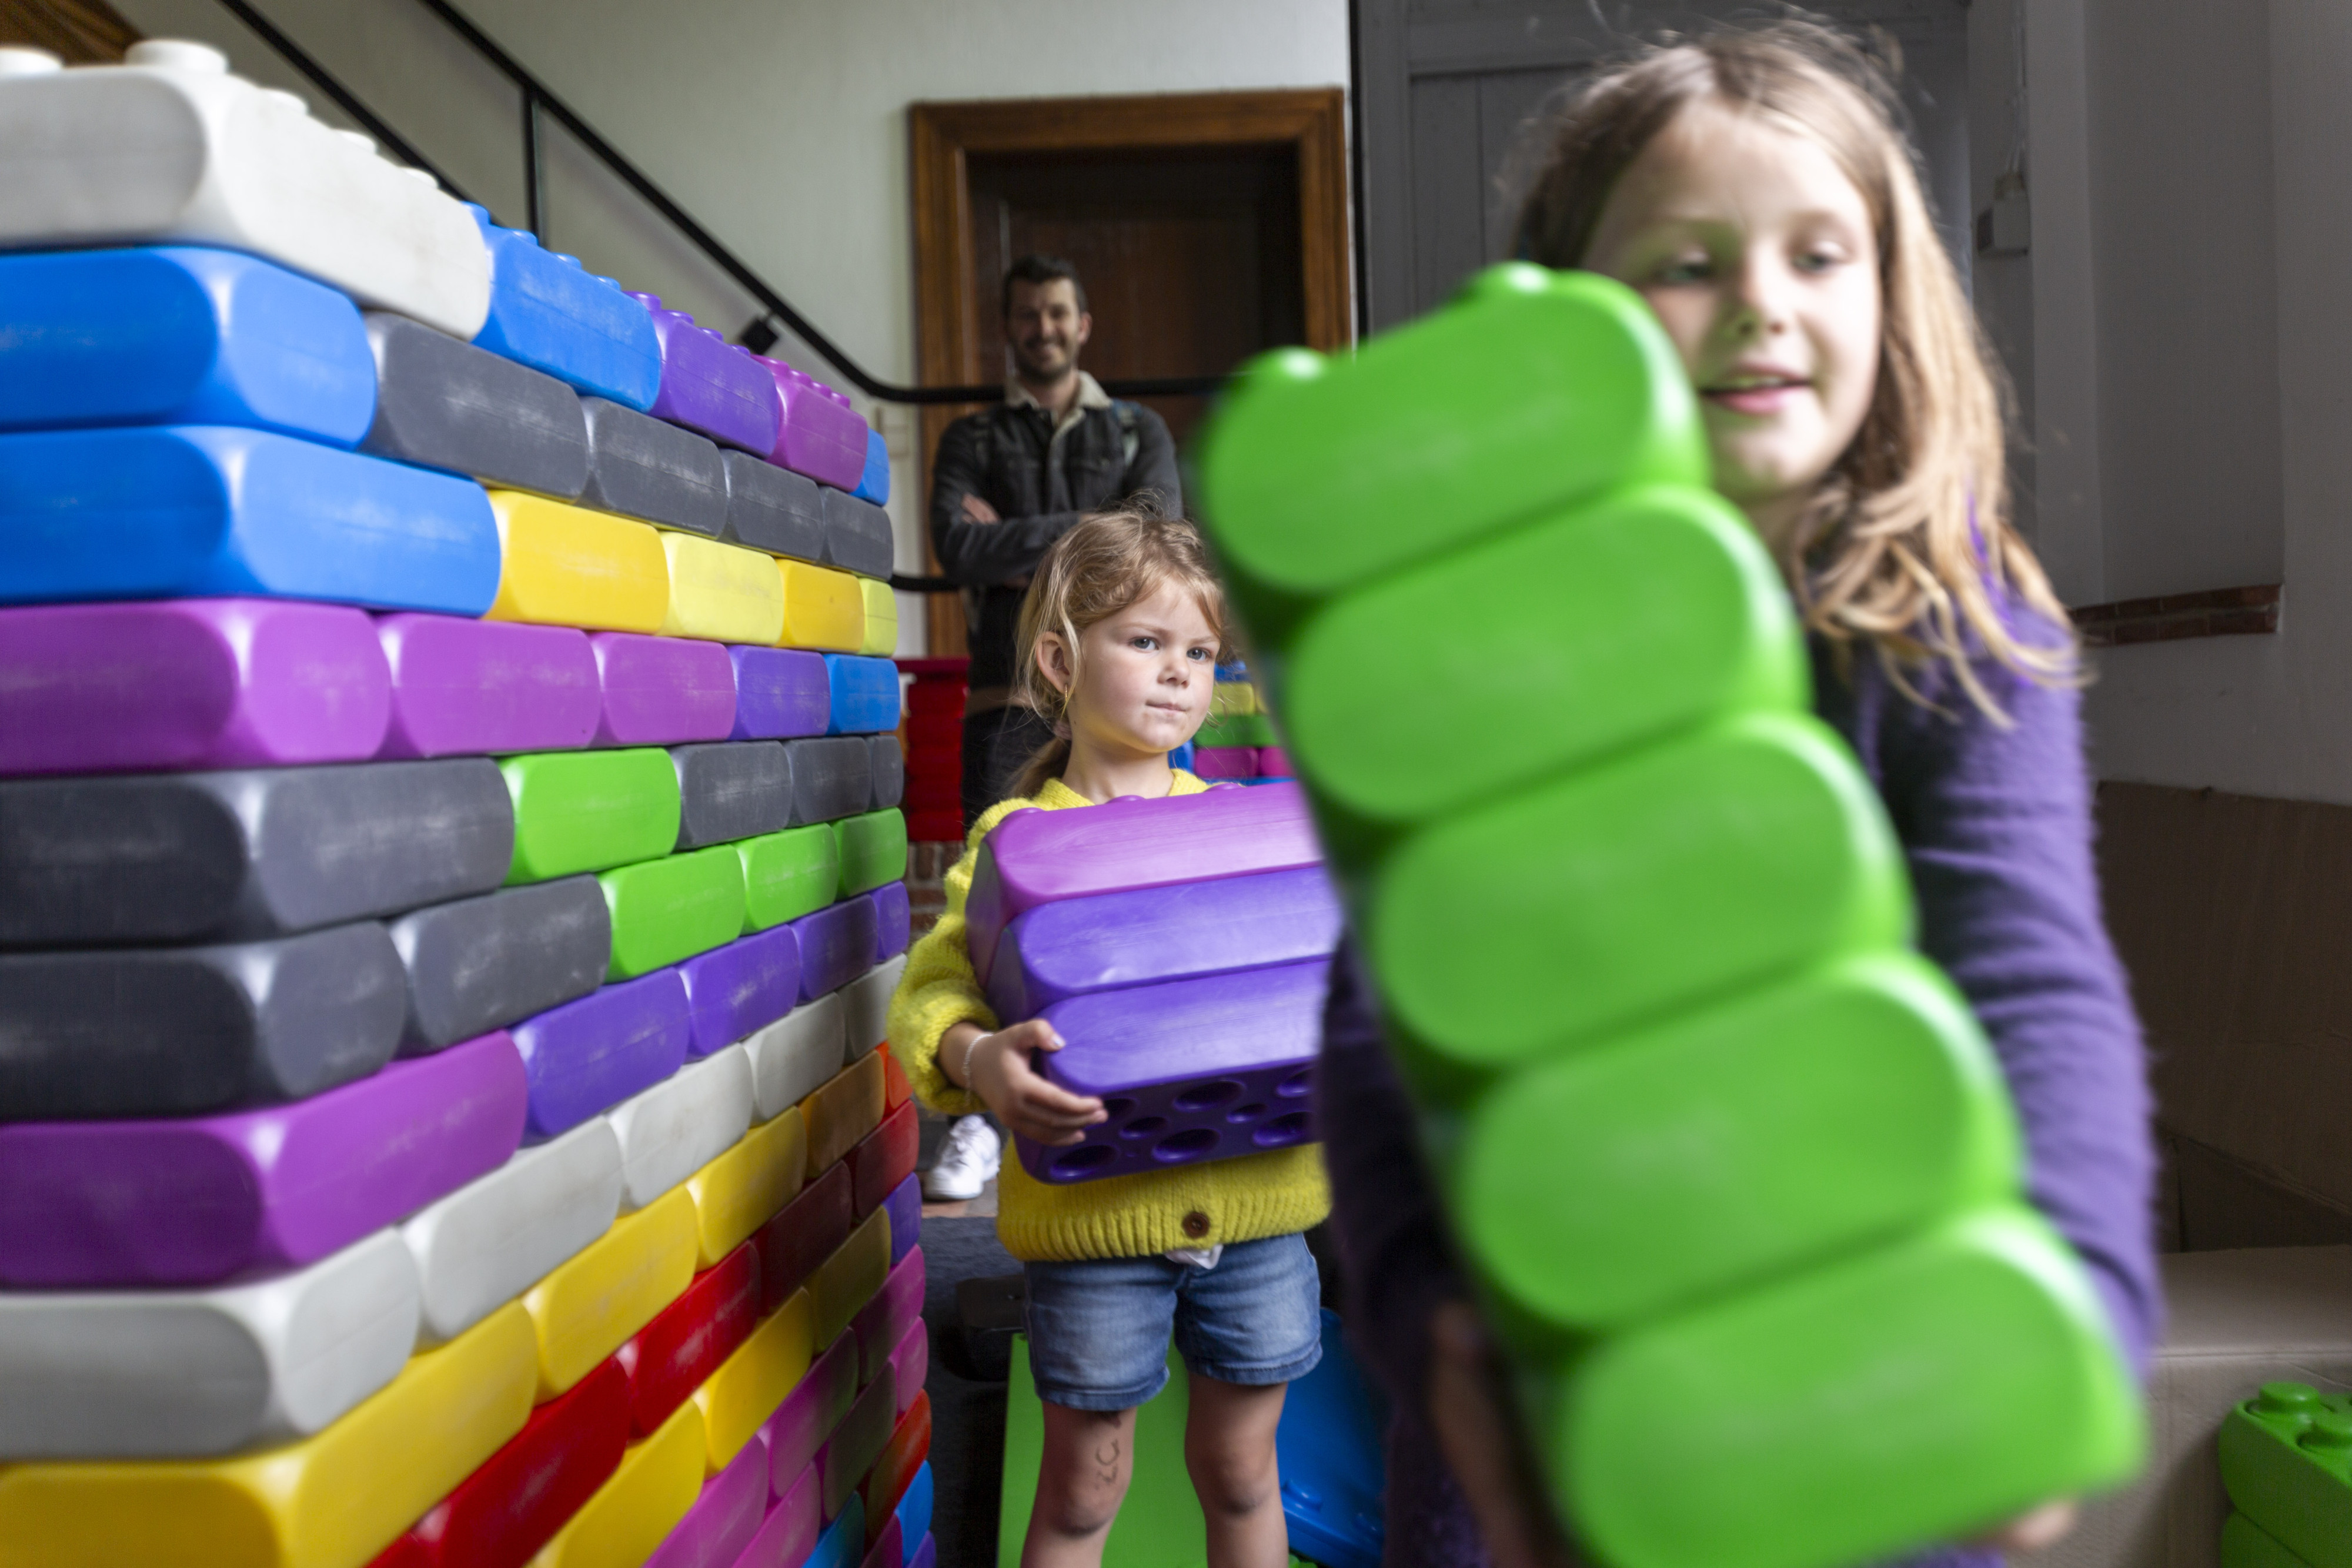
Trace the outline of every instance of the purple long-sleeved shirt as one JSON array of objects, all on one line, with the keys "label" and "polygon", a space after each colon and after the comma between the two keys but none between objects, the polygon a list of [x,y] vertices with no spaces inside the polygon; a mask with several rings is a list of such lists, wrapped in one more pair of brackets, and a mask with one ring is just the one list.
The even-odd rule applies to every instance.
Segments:
[{"label": "purple long-sleeved shirt", "polygon": [[[1983,659],[1977,672],[2012,722],[2005,728],[1982,713],[1938,666],[1913,678],[1938,711],[1906,697],[1864,651],[1843,674],[1815,641],[1816,712],[1847,739],[1880,793],[1905,851],[1916,894],[1919,945],[1966,995],[2000,1059],[2026,1136],[2028,1196],[2083,1257],[2130,1364],[2144,1370],[2162,1314],[2151,1227],[2153,1155],[2140,1030],[2099,909],[2077,693],[2033,685]],[[1423,1568],[1474,1568],[1487,1557],[1421,1413],[1430,1314],[1443,1299],[1469,1295],[1367,991],[1350,953],[1335,968],[1317,1090],[1349,1311],[1349,1331],[1399,1412],[1390,1436],[1387,1562]],[[1990,1553],[1936,1552],[1937,1563],[1998,1561]]]}]

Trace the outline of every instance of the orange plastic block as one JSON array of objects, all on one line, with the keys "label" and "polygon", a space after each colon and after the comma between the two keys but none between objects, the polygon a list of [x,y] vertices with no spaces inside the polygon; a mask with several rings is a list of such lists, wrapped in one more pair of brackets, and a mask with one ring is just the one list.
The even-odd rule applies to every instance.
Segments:
[{"label": "orange plastic block", "polygon": [[887,1053],[871,1052],[812,1092],[801,1106],[807,1143],[806,1177],[813,1178],[840,1159],[879,1125],[885,1109],[885,1073],[881,1061]]},{"label": "orange plastic block", "polygon": [[885,1082],[885,1114],[894,1112],[911,1098],[911,1084],[885,1040],[879,1054],[884,1062]]},{"label": "orange plastic block", "polygon": [[902,1414],[882,1454],[862,1487],[869,1547],[879,1539],[881,1528],[892,1516],[918,1470],[927,1458],[932,1432],[931,1409],[927,1392],[918,1392],[912,1406]]}]

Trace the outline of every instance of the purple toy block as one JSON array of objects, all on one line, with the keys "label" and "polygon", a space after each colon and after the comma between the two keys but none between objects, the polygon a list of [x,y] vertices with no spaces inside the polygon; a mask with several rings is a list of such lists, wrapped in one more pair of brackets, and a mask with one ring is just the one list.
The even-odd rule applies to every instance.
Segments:
[{"label": "purple toy block", "polygon": [[691,1031],[687,989],[674,967],[601,989],[525,1020],[511,1030],[530,1082],[528,1137],[548,1139],[669,1077],[686,1061]]},{"label": "purple toy block", "polygon": [[1038,1063],[1047,1079],[1078,1094],[1101,1097],[1110,1115],[1076,1145],[1048,1148],[1017,1138],[1022,1165],[1040,1181],[1060,1184],[1230,1157],[1313,1142],[1311,1088],[1328,985],[1328,959],[1096,993],[1060,1003],[1043,1013],[1066,1044]]},{"label": "purple toy block", "polygon": [[836,990],[873,967],[877,935],[877,910],[870,897],[862,895],[844,900],[787,924],[799,934],[802,1000],[811,1000]]},{"label": "purple toy block", "polygon": [[698,1058],[718,1051],[784,1017],[797,1004],[801,977],[798,935],[792,925],[783,925],[743,937],[688,959],[677,967],[688,992],[690,1013],[690,1056]]},{"label": "purple toy block", "polygon": [[400,612],[376,618],[377,633],[392,674],[391,720],[380,755],[386,758],[422,758],[581,748],[594,738],[602,706],[598,665],[586,634],[575,629]]},{"label": "purple toy block", "polygon": [[907,1559],[906,1568],[936,1568],[936,1549],[934,1536],[927,1531],[918,1546]]},{"label": "purple toy block", "polygon": [[719,1474],[705,1482],[696,1501],[646,1563],[646,1568],[730,1568],[761,1528],[769,1497],[769,1466],[765,1445],[755,1436]]},{"label": "purple toy block", "polygon": [[911,910],[908,893],[905,882],[891,882],[864,895],[875,905],[877,923],[874,964],[885,962],[908,949],[911,940]]},{"label": "purple toy block", "polygon": [[891,1354],[890,1362],[894,1384],[899,1395],[898,1415],[903,1416],[924,1388],[928,1371],[928,1327],[919,1315],[908,1327]]},{"label": "purple toy block", "polygon": [[1005,817],[983,841],[967,904],[969,950],[978,975],[992,974],[997,939],[1014,918],[1037,905],[1087,895],[1320,865],[1322,858],[1301,788],[1291,784],[1249,789],[1227,789],[1154,800],[1125,797],[1088,810],[1056,811],[1025,809]]},{"label": "purple toy block", "polygon": [[831,699],[827,667],[824,655],[807,651],[734,644],[727,649],[735,672],[736,699],[734,723],[729,737],[736,740],[801,737],[824,735],[830,719]]},{"label": "purple toy block", "polygon": [[921,1198],[919,1176],[908,1176],[886,1199],[882,1207],[889,1216],[892,1265],[897,1265],[917,1243],[920,1233]]},{"label": "purple toy block", "polygon": [[185,1286],[209,1283],[252,1270],[308,1265],[504,1165],[520,1145],[528,1083],[515,1041],[499,1031],[422,1059],[394,1063],[373,1076],[290,1105],[204,1118],[0,1126],[0,1282],[25,1287]]},{"label": "purple toy block", "polygon": [[779,361],[754,356],[771,375],[782,409],[779,434],[769,454],[771,461],[839,489],[854,491],[863,476],[867,451],[867,425],[841,393]]},{"label": "purple toy block", "polygon": [[373,756],[383,739],[391,706],[390,680],[372,621],[359,609],[294,601],[236,598],[0,609],[0,774],[218,768],[360,760]]},{"label": "purple toy block", "polygon": [[778,1497],[785,1497],[806,1472],[855,1400],[857,1392],[858,1351],[855,1334],[845,1328],[822,1355],[817,1357],[763,1427],[771,1463],[772,1489]]},{"label": "purple toy block", "polygon": [[1256,776],[1265,779],[1287,779],[1295,776],[1295,771],[1285,747],[1268,747],[1256,749]]},{"label": "purple toy block", "polygon": [[601,685],[601,713],[593,743],[600,747],[668,745],[728,738],[734,723],[736,700],[735,670],[727,647],[716,643],[603,631],[590,635]]},{"label": "purple toy block", "polygon": [[663,372],[650,414],[700,433],[719,443],[763,455],[776,447],[781,413],[772,382],[761,361],[715,330],[696,326],[690,314],[665,308],[655,295],[632,292],[630,296],[648,309],[661,347]]},{"label": "purple toy block", "polygon": [[1328,957],[1337,946],[1341,918],[1338,899],[1321,868],[1308,868],[1064,900],[1033,908],[1014,921],[996,946],[987,988],[992,1009],[1006,1022],[1027,1019],[1076,995]]},{"label": "purple toy block", "polygon": [[1189,769],[1204,780],[1252,779],[1257,776],[1258,753],[1256,748],[1245,747],[1204,747],[1196,748]]}]

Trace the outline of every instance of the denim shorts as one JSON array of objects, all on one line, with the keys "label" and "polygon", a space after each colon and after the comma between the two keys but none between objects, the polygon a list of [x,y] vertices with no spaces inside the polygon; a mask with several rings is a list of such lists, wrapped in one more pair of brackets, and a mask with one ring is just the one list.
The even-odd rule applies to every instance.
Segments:
[{"label": "denim shorts", "polygon": [[1166,1354],[1171,1334],[1191,1373],[1241,1385],[1270,1385],[1296,1381],[1316,1366],[1320,1357],[1319,1281],[1316,1264],[1302,1234],[1227,1244],[1215,1268],[1204,1270],[1159,1256],[1025,1264],[1031,1369],[1039,1399],[1078,1410],[1110,1412],[1138,1407],[1158,1395],[1167,1381]]}]

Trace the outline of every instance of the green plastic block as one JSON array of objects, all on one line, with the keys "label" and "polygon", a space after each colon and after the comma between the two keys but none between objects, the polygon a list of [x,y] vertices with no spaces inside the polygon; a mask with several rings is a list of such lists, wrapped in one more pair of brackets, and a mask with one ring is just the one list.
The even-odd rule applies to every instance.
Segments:
[{"label": "green plastic block", "polygon": [[2256,1397],[2238,1405],[2223,1421],[2218,1453],[2223,1483],[2235,1508],[2291,1552],[2317,1568],[2352,1568],[2352,1396],[2325,1393],[2298,1382],[2264,1384]]},{"label": "green plastic block", "polygon": [[613,949],[607,979],[619,980],[640,976],[731,941],[743,932],[746,901],[743,872],[734,845],[727,844],[633,864],[603,873],[599,879],[612,916]]},{"label": "green plastic block", "polygon": [[908,846],[904,817],[895,807],[839,820],[831,825],[837,838],[839,870],[837,896],[845,898],[903,878],[907,872]]},{"label": "green plastic block", "polygon": [[745,931],[761,930],[807,915],[834,902],[839,886],[841,862],[837,838],[833,824],[820,823],[738,841],[731,846],[740,860],[746,888]]},{"label": "green plastic block", "polygon": [[1211,717],[1194,736],[1194,745],[1201,747],[1260,747],[1282,745],[1282,741],[1276,732],[1272,719],[1265,714],[1254,713]]},{"label": "green plastic block", "polygon": [[2224,1521],[2221,1538],[2220,1559],[2221,1568],[2313,1568],[2309,1564],[2242,1513],[2232,1512]]},{"label": "green plastic block", "polygon": [[680,791],[672,761],[665,749],[651,748],[526,754],[505,758],[499,764],[513,801],[516,822],[514,860],[507,882],[510,885],[605,869],[667,854],[676,845],[681,811]]}]

